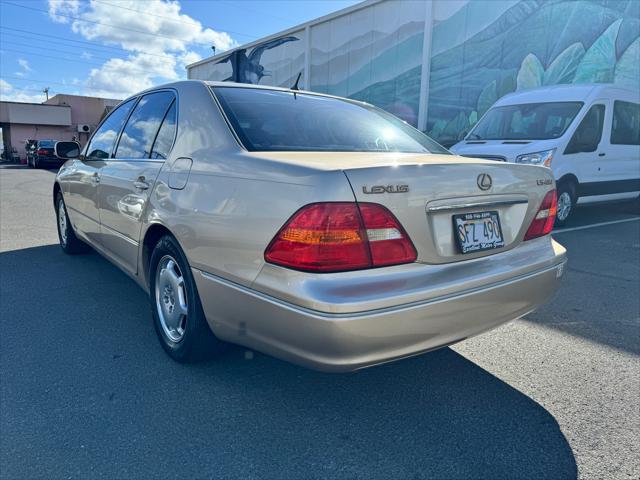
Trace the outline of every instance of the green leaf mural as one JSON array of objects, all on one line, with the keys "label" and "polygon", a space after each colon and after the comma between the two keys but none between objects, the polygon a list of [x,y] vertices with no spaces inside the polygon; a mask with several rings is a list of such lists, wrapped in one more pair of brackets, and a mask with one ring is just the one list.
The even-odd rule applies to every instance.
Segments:
[{"label": "green leaf mural", "polygon": [[442,132],[442,134],[449,138],[452,137],[457,139],[461,139],[464,133],[466,133],[469,126],[469,120],[465,112],[460,111],[452,120],[448,122],[446,126]]},{"label": "green leaf mural", "polygon": [[618,32],[623,19],[618,19],[609,26],[595,41],[587,51],[578,66],[573,82],[578,83],[603,82],[612,82],[614,78],[614,72],[616,64],[616,49],[615,45]]},{"label": "green leaf mural", "polygon": [[625,50],[615,66],[614,79],[614,83],[619,85],[636,89],[640,88],[640,36]]},{"label": "green leaf mural", "polygon": [[578,42],[569,46],[556,57],[551,63],[545,72],[543,78],[543,85],[550,85],[566,83],[572,83],[577,69],[586,52],[582,43]]},{"label": "green leaf mural", "polygon": [[497,84],[496,80],[494,80],[487,85],[486,85],[480,94],[478,98],[477,105],[477,111],[479,115],[483,115],[498,99],[497,92]]},{"label": "green leaf mural", "polygon": [[474,110],[469,115],[469,119],[468,119],[470,127],[471,126],[475,125],[476,122],[477,124],[478,118],[478,112]]},{"label": "green leaf mural", "polygon": [[519,69],[516,82],[518,91],[528,89],[540,87],[543,83],[544,69],[540,61],[536,55],[530,52],[523,60]]}]

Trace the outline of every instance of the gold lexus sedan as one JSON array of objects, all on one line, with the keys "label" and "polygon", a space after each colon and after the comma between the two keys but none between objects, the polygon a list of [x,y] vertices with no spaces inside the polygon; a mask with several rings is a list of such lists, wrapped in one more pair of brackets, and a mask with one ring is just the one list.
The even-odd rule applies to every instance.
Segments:
[{"label": "gold lexus sedan", "polygon": [[348,371],[403,358],[455,343],[531,312],[552,297],[566,264],[565,249],[550,237],[556,211],[555,185],[550,169],[455,156],[401,120],[366,103],[302,91],[224,83],[183,81],[147,90],[124,101],[100,124],[82,152],[74,142],[57,142],[56,153],[67,160],[56,177],[53,192],[61,248],[72,255],[91,246],[133,278],[149,295],[155,328],[164,350],[177,361],[195,361],[218,351],[229,341],[310,367],[330,371]]}]

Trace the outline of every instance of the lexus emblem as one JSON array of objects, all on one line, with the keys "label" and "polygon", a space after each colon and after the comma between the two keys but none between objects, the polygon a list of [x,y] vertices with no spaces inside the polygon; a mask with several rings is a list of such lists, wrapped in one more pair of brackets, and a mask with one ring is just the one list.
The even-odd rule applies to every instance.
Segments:
[{"label": "lexus emblem", "polygon": [[479,189],[484,191],[489,190],[492,186],[492,179],[490,175],[485,173],[483,173],[477,176],[477,185]]}]

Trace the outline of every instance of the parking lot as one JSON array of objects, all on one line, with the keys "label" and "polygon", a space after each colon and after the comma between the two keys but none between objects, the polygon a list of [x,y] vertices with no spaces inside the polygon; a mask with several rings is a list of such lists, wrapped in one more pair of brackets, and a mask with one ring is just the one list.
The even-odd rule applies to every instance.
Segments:
[{"label": "parking lot", "polygon": [[310,371],[236,346],[216,361],[195,365],[180,365],[167,358],[155,337],[146,295],[126,276],[96,253],[72,257],[64,255],[58,246],[51,195],[54,172],[0,164],[0,376],[0,457],[2,478],[162,478],[166,477],[275,478],[640,478],[640,208],[637,202],[581,208],[566,229],[554,235],[569,251],[569,267],[554,301],[538,311],[486,334],[422,356],[349,374],[327,374]]}]

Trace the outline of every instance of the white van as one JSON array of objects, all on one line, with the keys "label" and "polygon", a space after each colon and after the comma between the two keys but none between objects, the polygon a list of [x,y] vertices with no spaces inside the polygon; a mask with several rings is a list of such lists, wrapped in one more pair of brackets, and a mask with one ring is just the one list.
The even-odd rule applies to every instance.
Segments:
[{"label": "white van", "polygon": [[640,193],[640,93],[607,84],[583,84],[579,85],[558,85],[509,94],[497,101],[484,115],[463,140],[450,148],[454,153],[465,156],[528,164],[544,165],[551,168],[557,181],[558,207],[556,225],[565,224],[576,204],[638,197]]}]

